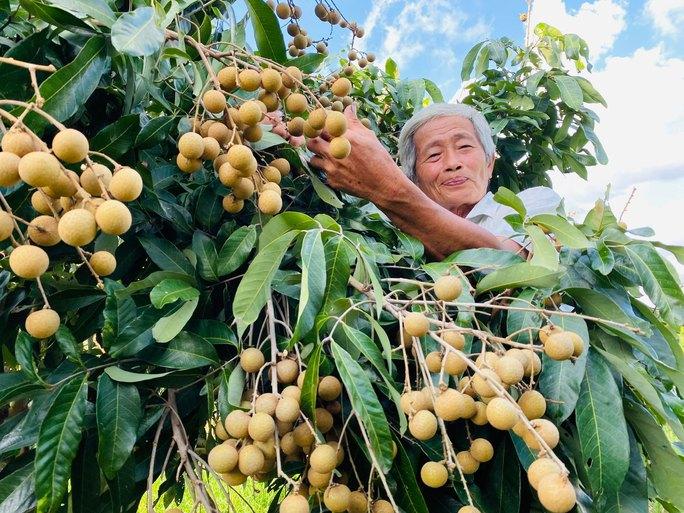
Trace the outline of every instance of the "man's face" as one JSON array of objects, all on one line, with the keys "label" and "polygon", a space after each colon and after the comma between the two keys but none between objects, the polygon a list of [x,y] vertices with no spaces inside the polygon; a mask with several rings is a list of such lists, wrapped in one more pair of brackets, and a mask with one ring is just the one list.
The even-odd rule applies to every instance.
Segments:
[{"label": "man's face", "polygon": [[472,121],[456,115],[438,117],[429,121],[419,128],[414,135],[414,142],[416,149],[416,170],[417,184],[422,191],[434,201],[452,212],[464,217],[471,209],[486,193],[488,182],[493,172],[494,158],[488,163],[483,148],[478,139]]}]

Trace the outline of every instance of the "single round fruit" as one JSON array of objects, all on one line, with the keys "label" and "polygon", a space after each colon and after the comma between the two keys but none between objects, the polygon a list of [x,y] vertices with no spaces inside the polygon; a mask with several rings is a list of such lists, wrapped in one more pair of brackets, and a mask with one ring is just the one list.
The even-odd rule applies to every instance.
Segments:
[{"label": "single round fruit", "polygon": [[581,355],[584,350],[584,342],[581,336],[574,332],[570,331],[566,331],[567,336],[572,340],[573,346],[573,356],[577,357]]},{"label": "single round fruit", "polygon": [[[219,122],[213,122],[208,128],[206,132],[206,136],[203,137],[203,143],[207,137],[214,139],[221,145],[225,145],[229,143],[232,133],[232,128],[229,128],[226,124]],[[206,147],[205,146],[202,156],[199,158],[203,158]]]},{"label": "single round fruit", "polygon": [[347,486],[343,484],[333,484],[325,490],[323,499],[326,507],[333,513],[341,513],[347,511],[349,504],[351,492]]},{"label": "single round fruit", "polygon": [[199,171],[202,167],[202,160],[198,158],[199,159],[188,159],[183,155],[179,153],[176,158],[176,163],[179,168],[182,172],[190,174]]},{"label": "single round fruit", "polygon": [[491,351],[487,351],[478,355],[475,361],[476,366],[481,369],[486,368],[493,369],[496,362],[500,358],[498,354]]},{"label": "single round fruit", "polygon": [[486,406],[486,413],[488,422],[494,427],[501,430],[509,430],[515,425],[518,420],[517,408],[506,399],[498,397],[494,397]]},{"label": "single round fruit", "polygon": [[573,355],[574,347],[573,338],[566,332],[560,332],[549,336],[544,345],[544,350],[547,356],[555,360],[560,361],[569,359]]},{"label": "single round fruit", "polygon": [[495,362],[494,367],[495,371],[503,383],[510,385],[519,383],[523,379],[524,373],[524,368],[521,362],[517,359],[511,356],[504,356]]},{"label": "single round fruit", "polygon": [[319,407],[315,409],[316,426],[322,433],[326,433],[332,429],[334,421],[331,413],[327,409]]},{"label": "single round fruit", "polygon": [[46,252],[41,248],[31,245],[22,245],[13,249],[9,257],[9,264],[12,271],[18,276],[27,279],[33,279],[38,277],[45,273],[49,265],[49,258]]},{"label": "single round fruit", "polygon": [[130,211],[126,205],[117,200],[105,200],[97,209],[95,215],[95,219],[102,232],[113,235],[120,235],[128,231],[132,223],[132,216]]},{"label": "single round fruit", "polygon": [[218,175],[219,179],[224,186],[230,187],[234,186],[240,179],[240,173],[236,169],[231,166],[229,162],[225,162],[225,163],[221,165],[218,171]]},{"label": "single round fruit", "polygon": [[[560,436],[558,428],[550,421],[546,419],[541,418],[530,421],[534,429],[551,449],[555,448],[559,442]],[[526,430],[523,436],[523,439],[530,449],[537,450],[541,450],[541,445],[538,439],[530,430]]]},{"label": "single round fruit", "polygon": [[0,151],[0,187],[8,187],[17,183],[20,179],[18,169],[20,158],[19,156],[13,153],[2,151]]},{"label": "single round fruit", "polygon": [[243,209],[244,205],[244,201],[242,199],[238,199],[233,195],[226,195],[222,201],[222,205],[225,210],[229,213],[235,214],[239,212]]},{"label": "single round fruit", "polygon": [[292,10],[287,2],[279,2],[276,6],[275,10],[276,14],[279,18],[284,20],[289,18],[292,14]]},{"label": "single round fruit", "polygon": [[342,97],[349,95],[351,91],[352,85],[349,79],[344,77],[340,77],[334,82],[331,87],[331,91],[335,96]]},{"label": "single round fruit", "polygon": [[549,336],[556,333],[562,332],[564,330],[559,326],[551,324],[547,324],[540,329],[538,333],[538,336],[543,345],[545,344]]},{"label": "single round fruit", "polygon": [[203,138],[204,144],[204,151],[201,157],[202,160],[213,160],[219,155],[221,150],[221,146],[218,140],[213,137],[208,136]]},{"label": "single round fruit", "polygon": [[365,493],[359,490],[357,490],[350,493],[348,512],[351,513],[368,513],[368,499]]},{"label": "single round fruit", "polygon": [[324,128],[327,115],[327,111],[322,108],[317,108],[310,113],[307,119],[307,121],[312,128],[316,130],[320,130]]},{"label": "single round fruit", "polygon": [[264,90],[273,93],[277,92],[282,86],[282,80],[281,76],[279,72],[270,68],[266,68],[261,73],[261,84]]},{"label": "single round fruit", "polygon": [[35,147],[34,141],[31,135],[27,132],[21,129],[13,128],[4,134],[0,143],[0,148],[5,152],[9,152],[21,157],[22,157],[30,152],[34,151]]},{"label": "single round fruit", "polygon": [[58,234],[62,241],[71,246],[78,247],[86,245],[93,241],[97,232],[96,218],[90,211],[83,209],[72,209],[64,214],[59,221],[58,226]]},{"label": "single round fruit", "polygon": [[41,190],[35,190],[31,196],[31,204],[34,209],[38,212],[42,214],[49,215],[53,214],[53,208],[56,213],[61,209],[61,207],[58,200],[54,200],[48,196]]},{"label": "single round fruit", "polygon": [[287,496],[282,502],[279,507],[279,513],[309,513],[310,511],[309,505],[307,500],[304,496],[297,493],[292,494]]},{"label": "single round fruit", "polygon": [[546,401],[543,395],[539,392],[535,390],[526,390],[518,399],[518,404],[527,418],[531,420],[541,418],[546,411]]},{"label": "single round fruit", "polygon": [[[255,412],[262,412],[272,416],[275,414],[276,409],[278,402],[278,398],[276,394],[272,393],[263,393],[258,396],[255,401],[254,408]],[[248,394],[246,391],[243,395],[243,399],[248,399],[252,395],[251,390]]]},{"label": "single round fruit", "polygon": [[392,505],[389,501],[382,499],[373,502],[371,510],[371,513],[396,513]]},{"label": "single round fruit", "polygon": [[21,179],[30,186],[37,187],[49,186],[54,183],[58,179],[61,172],[60,163],[54,156],[49,153],[40,151],[33,151],[23,156],[18,165],[18,172]]},{"label": "single round fruit", "polygon": [[430,325],[428,318],[423,314],[419,312],[408,312],[404,319],[404,329],[411,337],[422,337],[428,332]]},{"label": "single round fruit", "polygon": [[243,474],[238,470],[233,470],[235,471],[220,474],[221,479],[226,482],[230,486],[240,486],[246,482],[247,476]]},{"label": "single round fruit", "polygon": [[267,215],[274,215],[278,213],[282,208],[282,199],[279,193],[269,190],[265,190],[259,195],[258,202],[258,207],[261,212]]},{"label": "single round fruit", "polygon": [[232,410],[227,416],[224,423],[225,429],[230,436],[234,438],[239,439],[246,437],[248,434],[248,428],[251,416],[242,410]]},{"label": "single round fruit", "polygon": [[474,390],[481,397],[493,397],[496,393],[492,383],[501,383],[501,380],[496,372],[487,368],[482,369],[472,378],[471,382]]},{"label": "single round fruit", "polygon": [[[13,231],[15,226],[12,216],[8,213],[0,209],[0,240],[4,240],[10,237]],[[31,226],[35,223],[32,221],[28,230],[30,238],[36,242],[31,235]],[[39,216],[47,218],[50,216]]]},{"label": "single round fruit", "polygon": [[74,172],[70,170],[65,170],[64,172],[60,172],[56,180],[48,187],[44,187],[43,190],[49,195],[54,198],[75,196],[77,192],[77,184],[79,179],[78,175]]},{"label": "single round fruit", "polygon": [[442,332],[441,331],[440,335],[443,341],[450,345],[452,347],[456,349],[461,350],[465,347],[465,337],[461,333],[456,330],[446,330]]},{"label": "single round fruit", "polygon": [[223,422],[219,421],[215,424],[214,429],[214,433],[217,439],[224,441],[228,440],[230,438],[224,427]]},{"label": "single round fruit", "polygon": [[462,407],[463,405],[462,397],[465,395],[451,388],[448,388],[435,398],[434,410],[437,416],[445,421],[453,421],[463,417],[464,412]]},{"label": "single round fruit", "polygon": [[460,508],[457,513],[481,513],[479,509],[473,506],[467,505]]},{"label": "single round fruit", "polygon": [[217,77],[221,86],[225,90],[230,91],[236,88],[237,84],[238,70],[235,66],[228,66],[223,68],[218,72]]},{"label": "single round fruit", "polygon": [[133,201],[139,197],[142,191],[143,183],[142,179],[139,173],[130,167],[121,167],[112,177],[109,184],[109,190],[111,195],[116,199],[123,202]]},{"label": "single round fruit", "polygon": [[458,376],[462,374],[467,368],[467,357],[460,351],[455,350],[447,352],[444,358],[444,368],[446,373],[452,376]]},{"label": "single round fruit", "polygon": [[238,79],[238,84],[240,88],[246,91],[250,92],[255,91],[260,87],[261,83],[261,77],[259,72],[255,70],[251,69],[245,69],[239,72]]},{"label": "single round fruit", "polygon": [[248,426],[248,432],[251,438],[256,441],[266,441],[270,438],[272,438],[275,432],[275,423],[272,417],[268,414],[264,412],[258,412],[258,413],[253,414]]},{"label": "single round fruit", "polygon": [[420,391],[410,391],[401,395],[400,404],[403,412],[407,415],[412,414],[421,410],[426,410],[430,407],[429,402],[424,394]]},{"label": "single round fruit", "polygon": [[262,352],[256,348],[250,347],[245,349],[244,349],[240,355],[240,364],[243,370],[248,373],[255,373],[265,364],[265,358]]},{"label": "single round fruit", "polygon": [[238,144],[231,146],[227,153],[227,159],[231,166],[241,172],[249,169],[252,167],[252,163],[254,156],[251,149],[245,145]]},{"label": "single round fruit", "polygon": [[342,391],[342,386],[340,380],[334,376],[324,376],[320,381],[318,387],[318,393],[319,397],[325,401],[332,401],[338,398]]},{"label": "single round fruit", "polygon": [[431,488],[439,488],[446,484],[448,477],[448,472],[445,466],[441,463],[430,461],[423,465],[420,472],[421,479],[424,484]]},{"label": "single round fruit", "polygon": [[239,450],[238,457],[238,466],[240,473],[241,473],[247,476],[251,476],[261,471],[262,467],[264,466],[265,460],[263,453],[259,448],[253,445],[246,445]]},{"label": "single round fruit", "polygon": [[299,367],[296,361],[290,358],[286,358],[276,363],[276,370],[277,378],[278,382],[285,384],[290,384],[294,382],[297,378],[299,374]]},{"label": "single round fruit", "polygon": [[530,485],[536,490],[538,489],[539,483],[545,476],[552,474],[560,474],[561,470],[557,464],[554,461],[547,457],[537,458],[528,468],[527,474]]},{"label": "single round fruit", "polygon": [[220,91],[213,89],[205,92],[202,98],[202,101],[206,110],[210,112],[218,114],[224,111],[226,107],[227,103],[224,94]]},{"label": "single round fruit", "polygon": [[28,315],[25,322],[25,330],[33,337],[39,339],[44,339],[53,335],[59,327],[60,323],[60,318],[57,312],[48,308],[43,308],[45,309],[35,311]]},{"label": "single round fruit", "polygon": [[[30,239],[36,244],[43,246],[53,246],[61,241],[58,231],[58,221],[53,216],[45,215],[41,215],[32,220],[28,227],[27,233]],[[11,218],[7,215],[11,224],[9,226],[11,231],[13,224]],[[0,235],[0,239],[7,238]],[[3,211],[0,215],[5,213]]]},{"label": "single round fruit", "polygon": [[460,279],[456,276],[449,275],[440,277],[435,283],[434,288],[434,292],[437,298],[442,301],[452,301],[460,296],[462,289],[462,285]]},{"label": "single round fruit", "polygon": [[272,166],[266,166],[262,172],[263,176],[268,182],[273,183],[279,184],[281,182],[282,176],[279,170]]},{"label": "single round fruit", "polygon": [[292,66],[288,66],[285,70],[282,75],[282,81],[284,86],[291,89],[299,85],[302,81],[303,77],[301,72],[298,67]]},{"label": "single round fruit", "polygon": [[89,143],[87,138],[79,131],[75,129],[70,128],[68,129],[60,130],[53,139],[52,144],[52,150],[55,156],[64,162],[71,164],[79,162],[83,160],[87,157],[89,149]]},{"label": "single round fruit", "polygon": [[323,444],[316,447],[311,453],[309,457],[309,466],[315,471],[321,473],[328,473],[335,469],[337,465],[337,457],[336,450],[332,447],[326,444]]},{"label": "single round fruit", "polygon": [[491,443],[486,439],[482,438],[478,438],[473,440],[471,444],[470,451],[471,455],[479,462],[485,462],[490,461],[493,457],[494,453],[494,449]]},{"label": "single round fruit", "polygon": [[427,410],[419,410],[409,422],[409,431],[417,440],[429,440],[436,434],[438,426],[437,419],[433,413]]},{"label": "single round fruit", "polygon": [[314,441],[315,437],[311,429],[306,423],[302,423],[297,426],[293,431],[294,440],[297,445],[302,448],[310,447]]},{"label": "single round fruit", "polygon": [[112,173],[105,165],[94,163],[91,165],[87,165],[81,174],[80,179],[81,186],[90,194],[94,196],[100,196],[103,191],[102,187],[108,188],[112,178],[113,178]]},{"label": "single round fruit", "polygon": [[426,355],[425,359],[428,370],[432,373],[439,373],[442,368],[442,354],[438,351],[434,351]]},{"label": "single round fruit", "polygon": [[299,418],[300,412],[300,408],[299,401],[290,397],[281,397],[276,406],[275,413],[276,418],[282,422],[295,422]]},{"label": "single round fruit", "polygon": [[202,135],[194,132],[186,132],[178,139],[178,149],[181,154],[188,159],[200,159],[204,151],[204,141]]},{"label": "single round fruit", "polygon": [[343,137],[335,137],[329,142],[330,153],[334,158],[339,159],[343,159],[347,157],[351,152],[351,144],[347,138]]},{"label": "single round fruit", "polygon": [[211,449],[207,458],[207,462],[214,471],[218,473],[223,473],[232,471],[236,466],[238,462],[238,451],[232,444],[220,444]]},{"label": "single round fruit", "polygon": [[295,114],[300,114],[306,112],[308,105],[306,98],[303,94],[299,93],[291,93],[285,100],[285,106],[288,111]]},{"label": "single round fruit", "polygon": [[89,260],[90,265],[98,276],[108,276],[114,272],[117,263],[114,255],[108,251],[98,251],[93,253]]},{"label": "single round fruit", "polygon": [[567,513],[576,505],[576,493],[574,488],[566,476],[559,474],[552,473],[541,479],[538,485],[538,497],[541,504],[551,513]]},{"label": "single round fruit", "polygon": [[478,401],[474,401],[474,404],[473,404],[475,412],[473,416],[470,420],[476,425],[483,426],[488,423],[486,412],[486,405],[482,402]]},{"label": "single round fruit", "polygon": [[279,158],[273,160],[269,165],[274,167],[280,171],[281,176],[285,176],[289,174],[291,170],[290,162],[283,158]]},{"label": "single round fruit", "polygon": [[263,116],[263,113],[260,106],[257,102],[258,101],[250,100],[245,102],[240,106],[239,111],[239,120],[246,125],[250,126],[255,125],[260,122]]},{"label": "single round fruit", "polygon": [[479,469],[480,463],[479,461],[475,459],[469,451],[462,451],[456,454],[456,459],[464,475],[473,474]]},{"label": "single round fruit", "polygon": [[346,132],[347,128],[347,120],[344,114],[340,112],[334,111],[329,111],[327,114],[324,126],[326,131],[333,137],[340,137]]},{"label": "single round fruit", "polygon": [[524,349],[526,350],[522,350],[525,356],[527,361],[527,365],[525,367],[525,376],[529,377],[532,375],[537,375],[541,370],[541,360],[536,352],[529,349]]},{"label": "single round fruit", "polygon": [[309,468],[307,475],[307,479],[312,487],[322,490],[325,489],[329,482],[331,477],[331,473],[322,473],[316,472],[313,468]]}]

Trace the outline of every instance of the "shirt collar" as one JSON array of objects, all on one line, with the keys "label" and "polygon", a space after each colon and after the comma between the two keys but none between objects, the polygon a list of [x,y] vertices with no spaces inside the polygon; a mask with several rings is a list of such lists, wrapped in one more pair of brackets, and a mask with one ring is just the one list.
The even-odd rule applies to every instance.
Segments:
[{"label": "shirt collar", "polygon": [[492,192],[487,192],[483,198],[475,204],[469,213],[467,214],[466,219],[473,219],[479,216],[483,216],[490,215],[494,207],[498,204],[493,200],[493,196],[494,196]]}]

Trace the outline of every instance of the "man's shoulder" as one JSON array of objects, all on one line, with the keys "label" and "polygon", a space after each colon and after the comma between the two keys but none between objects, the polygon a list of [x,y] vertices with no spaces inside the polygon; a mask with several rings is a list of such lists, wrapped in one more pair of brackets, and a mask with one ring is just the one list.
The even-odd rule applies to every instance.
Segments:
[{"label": "man's shoulder", "polygon": [[[534,215],[542,213],[555,213],[558,207],[561,203],[562,199],[553,189],[543,186],[537,186],[520,191],[517,195],[523,203],[529,215]],[[476,204],[466,218],[473,220],[484,216],[489,217],[497,217],[502,218],[509,214],[514,213],[514,209],[495,201],[493,192],[487,192],[485,196]]]}]

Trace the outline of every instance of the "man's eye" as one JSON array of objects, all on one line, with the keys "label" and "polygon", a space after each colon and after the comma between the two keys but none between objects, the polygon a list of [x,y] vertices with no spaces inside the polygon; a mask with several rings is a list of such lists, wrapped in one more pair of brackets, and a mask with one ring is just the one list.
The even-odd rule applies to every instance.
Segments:
[{"label": "man's eye", "polygon": [[458,148],[460,149],[466,148],[470,148],[473,146],[469,145],[463,145]]}]

